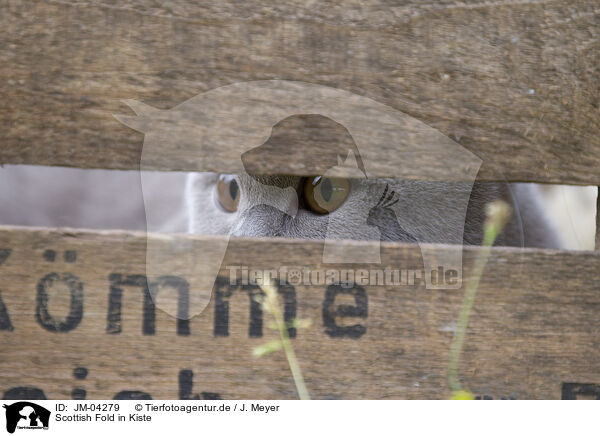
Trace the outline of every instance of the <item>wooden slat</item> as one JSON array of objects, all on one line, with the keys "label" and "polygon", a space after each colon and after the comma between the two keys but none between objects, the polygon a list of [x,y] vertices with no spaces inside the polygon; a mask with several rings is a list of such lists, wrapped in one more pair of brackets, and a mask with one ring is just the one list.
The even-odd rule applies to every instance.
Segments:
[{"label": "wooden slat", "polygon": [[[250,316],[247,289],[220,287],[221,295],[214,294],[206,310],[186,323],[178,322],[160,309],[143,311],[142,286],[144,282],[146,239],[144,234],[34,230],[0,228],[0,245],[3,261],[0,270],[1,321],[0,390],[5,397],[34,396],[41,390],[50,399],[82,398],[103,399],[145,393],[156,399],[199,398],[295,398],[295,391],[285,359],[280,353],[257,359],[250,356],[253,347],[276,337],[266,314]],[[477,294],[459,373],[463,383],[480,397],[557,399],[599,394],[600,372],[600,279],[597,273],[600,252],[562,252],[546,250],[494,248]],[[365,286],[356,298],[329,290],[326,285],[296,286],[296,316],[314,322],[310,328],[298,330],[293,342],[310,392],[314,398],[374,399],[385,398],[446,398],[446,368],[449,346],[462,295],[462,290],[428,290],[421,286]],[[286,266],[326,267],[320,264],[324,245],[317,241],[230,239],[221,274],[225,283],[229,274],[226,266],[243,265],[259,268]],[[152,235],[147,240],[165,249],[164,270],[176,276],[182,265],[177,253],[210,249],[220,238]],[[419,247],[392,243],[382,245],[382,266],[411,269],[423,267]],[[464,249],[465,278],[480,249]],[[196,276],[182,277],[190,284],[194,295]],[[167,300],[159,300],[159,308],[171,305]],[[339,309],[340,305],[354,306],[353,311]],[[73,302],[66,286],[72,283]],[[349,247],[360,242],[339,242]],[[374,265],[353,265],[367,269]]]},{"label": "wooden slat", "polygon": [[[147,0],[118,2],[32,1],[7,0],[0,5],[1,46],[0,93],[4,96],[0,117],[1,140],[0,162],[124,169],[138,168],[143,136],[118,123],[111,114],[128,113],[120,99],[136,99],[166,110],[212,88],[244,81],[267,79],[295,80],[334,87],[372,98],[423,122],[470,150],[484,161],[480,179],[600,185],[600,113],[599,109],[600,17],[597,0],[423,2],[407,1],[395,7],[384,1],[312,7],[299,0],[271,3],[207,2],[178,1],[171,7]],[[166,170],[212,170],[231,172],[237,168],[217,154],[214,161],[197,162],[167,157],[149,162],[152,168]],[[294,174],[312,172],[283,153],[258,163],[257,172]],[[393,153],[385,151],[380,160],[395,163],[374,168],[374,175],[386,176],[398,169]],[[415,157],[407,165],[424,171],[406,176],[427,178],[432,159]]]}]

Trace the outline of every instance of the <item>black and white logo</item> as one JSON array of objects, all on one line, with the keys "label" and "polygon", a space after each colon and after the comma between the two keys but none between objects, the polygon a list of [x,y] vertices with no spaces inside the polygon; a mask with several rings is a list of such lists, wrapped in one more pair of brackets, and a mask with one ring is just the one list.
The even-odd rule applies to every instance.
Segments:
[{"label": "black and white logo", "polygon": [[10,434],[14,433],[16,429],[48,429],[50,416],[51,412],[45,408],[34,403],[25,401],[21,401],[8,405],[4,405],[6,416],[6,429]]}]

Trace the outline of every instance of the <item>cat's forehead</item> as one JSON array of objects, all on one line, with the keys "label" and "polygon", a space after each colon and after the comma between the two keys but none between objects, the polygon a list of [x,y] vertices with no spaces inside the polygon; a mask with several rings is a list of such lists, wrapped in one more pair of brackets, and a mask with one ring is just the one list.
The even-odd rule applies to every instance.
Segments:
[{"label": "cat's forehead", "polygon": [[302,177],[298,176],[276,175],[254,175],[243,173],[236,175],[243,189],[247,189],[251,192],[253,187],[259,188],[261,186],[269,186],[283,188],[291,187],[296,188]]}]

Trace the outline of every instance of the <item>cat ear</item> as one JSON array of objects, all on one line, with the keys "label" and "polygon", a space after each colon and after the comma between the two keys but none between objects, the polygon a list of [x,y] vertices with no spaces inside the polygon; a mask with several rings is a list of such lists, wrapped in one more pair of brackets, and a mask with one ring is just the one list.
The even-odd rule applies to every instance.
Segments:
[{"label": "cat ear", "polygon": [[122,102],[128,105],[137,115],[136,116],[113,114],[113,117],[123,124],[133,129],[143,133],[147,131],[148,126],[151,125],[152,120],[158,118],[160,110],[149,105],[147,105],[139,101],[131,99],[122,100]]}]

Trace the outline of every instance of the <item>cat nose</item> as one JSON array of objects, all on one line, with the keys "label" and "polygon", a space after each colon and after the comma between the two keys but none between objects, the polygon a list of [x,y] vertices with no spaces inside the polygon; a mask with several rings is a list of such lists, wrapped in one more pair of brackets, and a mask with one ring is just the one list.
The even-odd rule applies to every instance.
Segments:
[{"label": "cat nose", "polygon": [[290,186],[283,188],[277,186],[267,185],[261,185],[260,190],[254,193],[257,197],[252,201],[254,205],[267,205],[291,217],[295,217],[298,210],[298,195],[296,189]]},{"label": "cat nose", "polygon": [[275,237],[282,236],[286,236],[290,231],[290,227],[293,225],[294,217],[281,211],[280,209],[267,204],[258,204],[243,212],[241,217],[230,234],[233,236]]}]

